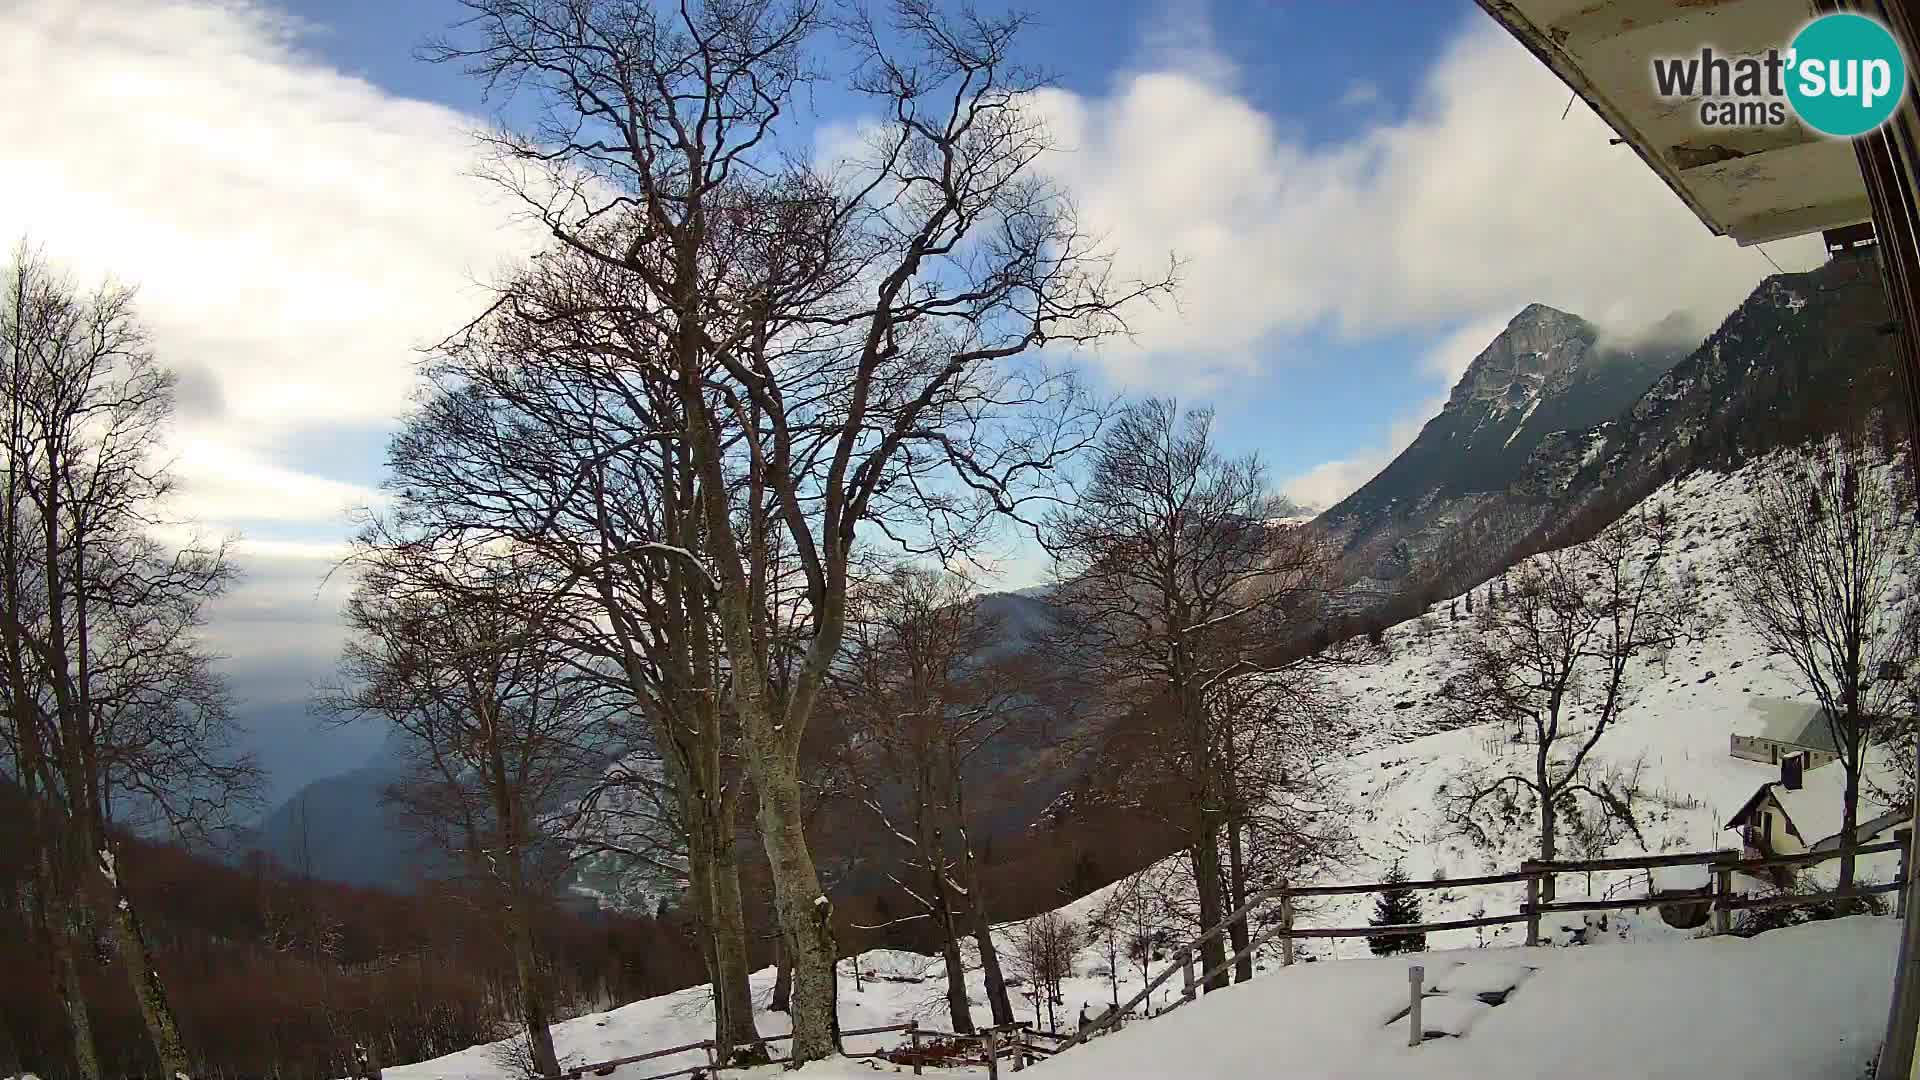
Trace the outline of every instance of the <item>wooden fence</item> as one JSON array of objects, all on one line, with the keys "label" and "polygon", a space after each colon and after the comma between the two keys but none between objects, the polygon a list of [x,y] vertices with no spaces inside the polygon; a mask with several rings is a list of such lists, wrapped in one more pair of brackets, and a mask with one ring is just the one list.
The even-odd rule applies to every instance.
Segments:
[{"label": "wooden fence", "polygon": [[[922,1075],[927,1064],[985,1065],[990,1078],[997,1078],[1003,1059],[1016,1072],[1063,1049],[1071,1037],[1041,1031],[1025,1023],[1001,1025],[969,1033],[955,1033],[910,1022],[841,1031],[842,1039],[900,1032],[907,1037],[907,1047],[845,1054],[848,1058],[888,1058],[903,1066],[911,1065],[913,1075]],[[720,1077],[724,1071],[748,1068],[719,1061],[716,1044],[710,1039],[658,1049],[647,1053],[569,1067],[559,1074],[561,1080],[582,1080],[589,1076],[608,1076],[624,1067],[695,1051],[705,1051],[707,1061],[661,1073],[654,1073],[631,1080],[669,1080],[676,1077]],[[978,1057],[971,1052],[956,1055],[950,1052],[935,1056],[931,1048],[940,1043],[978,1043]],[[763,1045],[791,1041],[791,1033],[762,1037]],[[785,1060],[770,1054],[771,1063]]]},{"label": "wooden fence", "polygon": [[[608,1076],[622,1067],[695,1051],[705,1051],[707,1062],[637,1078],[631,1080],[663,1080],[683,1076],[699,1076],[718,1077],[725,1069],[740,1068],[719,1060],[717,1045],[710,1039],[655,1050],[647,1053],[576,1066],[562,1070],[559,1076],[564,1080],[583,1080],[588,1076]],[[843,1030],[840,1034],[843,1038],[900,1032],[913,1033],[918,1025],[910,1022],[876,1027]],[[760,1043],[768,1045],[791,1041],[791,1033],[761,1037]],[[844,1055],[853,1058],[868,1058],[884,1056],[888,1050]],[[769,1051],[770,1061],[777,1062],[784,1060]]]},{"label": "wooden fence", "polygon": [[[1898,914],[1904,915],[1912,836],[1903,828],[1893,841],[1859,846],[1856,857],[1898,850],[1900,870],[1895,882],[1850,889],[1777,896],[1747,896],[1733,892],[1733,875],[1818,864],[1841,857],[1838,850],[1745,860],[1738,851],[1724,850],[1579,861],[1523,862],[1519,871],[1462,878],[1295,887],[1285,884],[1260,892],[1217,925],[1176,951],[1174,960],[1129,1001],[1092,1019],[1069,1037],[1045,1032],[1024,1023],[993,1026],[973,1033],[955,1033],[921,1026],[915,1022],[841,1031],[842,1038],[904,1033],[907,1047],[845,1055],[856,1058],[886,1058],[921,1075],[926,1064],[985,1064],[990,1080],[997,1080],[1002,1059],[1016,1072],[1041,1059],[1063,1052],[1120,1021],[1177,973],[1183,975],[1182,995],[1167,1011],[1196,999],[1202,986],[1277,939],[1285,966],[1295,963],[1295,940],[1400,936],[1519,923],[1527,924],[1526,945],[1539,945],[1542,918],[1558,914],[1615,911],[1674,905],[1708,905],[1714,934],[1728,933],[1734,911],[1809,904],[1898,892]],[[1419,892],[1516,883],[1526,884],[1526,898],[1517,913],[1404,925],[1323,928],[1293,926],[1297,899],[1405,890]],[[1710,883],[1700,891],[1663,892],[1655,888],[1645,897],[1543,901],[1544,884],[1563,875],[1608,871],[1649,870],[1698,865],[1708,869]],[[664,1080],[684,1076],[716,1077],[735,1067],[719,1060],[716,1044],[709,1039],[562,1070],[563,1080],[610,1075],[623,1067],[696,1051],[705,1051],[706,1062],[626,1080]],[[1279,906],[1275,922],[1233,955],[1197,974],[1195,960],[1201,949],[1269,903]],[[935,1052],[928,1043],[978,1043],[978,1057]],[[767,1045],[790,1041],[790,1033],[762,1038]]]},{"label": "wooden fence", "polygon": [[[1811,865],[1840,858],[1839,850],[1745,860],[1739,851],[1723,850],[1578,861],[1524,862],[1518,871],[1470,877],[1398,882],[1293,887],[1286,884],[1260,892],[1205,933],[1178,949],[1171,964],[1130,1000],[1090,1021],[1061,1047],[1065,1050],[1101,1032],[1126,1016],[1177,973],[1183,976],[1181,996],[1170,1009],[1194,1000],[1202,986],[1278,939],[1284,966],[1295,963],[1295,940],[1411,936],[1434,932],[1521,923],[1527,926],[1526,945],[1539,945],[1541,920],[1550,915],[1638,909],[1702,903],[1710,908],[1713,934],[1728,933],[1734,911],[1857,899],[1896,891],[1898,914],[1904,916],[1911,838],[1910,830],[1901,829],[1893,841],[1858,846],[1856,857],[1898,850],[1901,866],[1895,882],[1851,889],[1778,896],[1746,896],[1733,892],[1733,875]],[[1516,913],[1415,924],[1324,928],[1295,928],[1294,901],[1303,898],[1377,893],[1389,890],[1427,891],[1518,883],[1526,884],[1526,898]],[[1710,872],[1705,891],[1673,893],[1652,889],[1648,896],[1598,900],[1542,901],[1545,883],[1564,875],[1606,871],[1645,870],[1699,865]],[[1277,904],[1276,921],[1232,955],[1196,974],[1195,959],[1205,945],[1227,934],[1234,925],[1248,923],[1254,910]]]}]

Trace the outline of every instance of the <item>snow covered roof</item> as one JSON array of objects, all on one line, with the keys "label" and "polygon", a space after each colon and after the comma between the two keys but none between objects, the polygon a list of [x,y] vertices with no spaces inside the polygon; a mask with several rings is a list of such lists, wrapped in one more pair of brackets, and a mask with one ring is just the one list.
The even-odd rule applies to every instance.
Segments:
[{"label": "snow covered roof", "polygon": [[[1789,830],[1810,849],[1838,846],[1837,837],[1843,825],[1845,777],[1843,770],[1835,768],[1805,772],[1801,789],[1791,790],[1778,781],[1761,785],[1727,824],[1728,829],[1739,828],[1747,822],[1755,808],[1768,800],[1786,815]],[[1862,791],[1857,830],[1864,840],[1885,831],[1906,818],[1904,814],[1890,812]]]},{"label": "snow covered roof", "polygon": [[1837,754],[1838,748],[1824,710],[1817,702],[1756,696],[1749,699],[1747,715],[1740,725],[1740,734],[1761,738],[1788,745],[1809,748]]},{"label": "snow covered roof", "polygon": [[[1890,810],[1877,816],[1863,818],[1856,826],[1856,833],[1861,844],[1873,842],[1892,830],[1904,826],[1910,819],[1906,811]],[[1812,845],[1810,850],[1817,851],[1836,850],[1839,846],[1840,837],[1838,831]]]}]

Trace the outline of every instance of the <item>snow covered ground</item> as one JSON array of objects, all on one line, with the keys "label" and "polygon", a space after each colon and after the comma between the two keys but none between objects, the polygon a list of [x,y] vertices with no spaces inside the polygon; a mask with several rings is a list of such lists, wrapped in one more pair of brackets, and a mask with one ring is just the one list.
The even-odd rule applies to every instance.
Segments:
[{"label": "snow covered ground", "polygon": [[[1883,1024],[1897,937],[1894,919],[1862,917],[1778,931],[1751,939],[1690,940],[1706,932],[1669,929],[1650,911],[1612,915],[1586,939],[1609,948],[1516,949],[1523,925],[1430,934],[1423,961],[1436,985],[1475,986],[1500,974],[1488,962],[1532,968],[1504,1005],[1484,1006],[1462,989],[1428,1017],[1465,1033],[1412,1050],[1385,1024],[1406,999],[1406,960],[1373,960],[1359,938],[1301,943],[1306,962],[1284,969],[1268,954],[1256,981],[1103,1038],[1042,1067],[1041,1077],[1189,1076],[1443,1076],[1532,1077],[1708,1076],[1859,1077]],[[1753,467],[1730,476],[1698,472],[1656,492],[1681,523],[1678,560],[1700,578],[1720,620],[1705,641],[1634,669],[1643,691],[1597,748],[1602,767],[1641,766],[1641,833],[1585,857],[1739,847],[1725,821],[1779,768],[1731,757],[1728,736],[1747,719],[1750,696],[1801,698],[1784,657],[1769,657],[1733,610],[1721,574],[1720,557],[1735,542]],[[1386,631],[1386,657],[1335,674],[1347,706],[1336,724],[1355,753],[1341,765],[1340,781],[1361,851],[1336,880],[1376,882],[1396,859],[1413,878],[1456,877],[1510,870],[1534,853],[1532,831],[1518,827],[1494,850],[1477,849],[1445,824],[1444,789],[1464,768],[1503,753],[1506,733],[1486,726],[1444,730],[1439,688],[1455,667],[1455,644],[1473,626],[1462,605],[1456,622],[1443,601],[1426,616]],[[705,1038],[712,1024],[703,987],[558,1024],[555,1041],[567,1064],[604,1060]],[[853,1029],[911,1020],[946,1028],[943,982],[937,959],[875,951],[859,961],[875,977],[856,991],[850,961],[842,964],[842,1025]],[[1524,887],[1511,884],[1424,893],[1422,918],[1430,921],[1518,911]],[[498,1080],[509,1075],[491,1047],[386,1071],[397,1080]],[[1116,993],[1095,950],[1088,948],[1065,986],[1064,1029],[1084,1006],[1096,1012]],[[1329,899],[1298,914],[1302,926],[1363,926],[1373,900],[1356,896]],[[1560,895],[1644,895],[1650,883],[1645,872],[1562,879]],[[1828,790],[1837,806],[1842,769],[1835,763],[1807,773],[1808,795]],[[871,1075],[876,1062],[824,1063],[798,1075],[827,1078]],[[1062,913],[1084,922],[1111,888],[1069,903]],[[1887,855],[1863,861],[1862,878],[1888,881],[1895,863]],[[990,1020],[978,970],[969,979],[978,1023]],[[1123,960],[1118,996],[1137,993],[1141,974]],[[644,1064],[646,1076],[700,1061],[691,1055]],[[760,1014],[763,1035],[787,1031],[783,1014]],[[1546,936],[1560,942],[1585,919],[1570,916]],[[1156,1011],[1178,996],[1177,978],[1154,997]],[[771,970],[753,979],[761,1003],[771,994]],[[852,1050],[875,1049],[892,1037],[850,1040]],[[1016,1013],[1032,1020],[1033,999],[1015,996]]]},{"label": "snow covered ground", "polygon": [[[1890,917],[1856,917],[1781,930],[1756,937],[1632,944],[1609,948],[1498,948],[1296,965],[1201,999],[1164,1017],[1134,1023],[1035,1067],[1035,1080],[1186,1077],[1237,1080],[1280,1075],[1319,1078],[1479,1078],[1483,1080],[1743,1077],[1752,1080],[1858,1080],[1875,1050],[1885,1021],[1899,924]],[[691,990],[557,1025],[554,1038],[565,1063],[600,1060],[701,1038],[708,1022],[702,992]],[[841,1014],[846,1027],[874,1026],[927,1015],[924,1005],[939,993],[938,983],[875,981],[856,993],[844,968]],[[398,1080],[507,1080],[515,1076],[485,1047],[385,1072]],[[772,1068],[727,1076],[851,1080],[896,1071],[885,1062],[843,1060],[819,1063],[796,1074]],[[1430,1035],[1420,1048],[1407,1046],[1408,967],[1416,961],[1426,970],[1422,1028]],[[873,952],[864,963],[877,972],[932,973],[924,958]],[[628,1067],[613,1074],[652,1075],[701,1060],[691,1055]],[[763,1034],[785,1030],[783,1016],[760,1014]],[[1481,1002],[1480,992],[1509,990],[1498,1007]],[[877,1048],[881,1039],[851,1039],[850,1050]],[[755,985],[764,995],[772,972],[762,972]]]},{"label": "snow covered ground", "polygon": [[1557,1080],[1720,1077],[1858,1080],[1875,1051],[1885,1023],[1899,925],[1892,918],[1856,917],[1777,931],[1760,936],[1595,948],[1470,950],[1420,955],[1432,987],[1457,974],[1468,986],[1479,973],[1507,965],[1532,967],[1500,1007],[1486,1006],[1458,993],[1424,999],[1425,1029],[1451,1025],[1462,1034],[1408,1047],[1405,1019],[1389,1022],[1406,1008],[1408,958],[1352,960],[1290,967],[1089,1043],[1039,1067],[1035,1080],[1107,1080],[1124,1077],[1260,1078],[1271,1077],[1518,1080],[1549,1075]]},{"label": "snow covered ground", "polygon": [[[1730,475],[1700,472],[1666,485],[1643,505],[1666,504],[1680,525],[1676,564],[1698,576],[1717,621],[1702,641],[1659,660],[1635,663],[1632,675],[1643,690],[1597,747],[1598,768],[1642,766],[1641,839],[1628,836],[1604,851],[1561,854],[1567,858],[1739,848],[1739,835],[1723,826],[1760,785],[1779,778],[1779,767],[1731,757],[1728,739],[1737,726],[1752,722],[1748,702],[1754,696],[1805,699],[1784,656],[1769,656],[1733,608],[1720,564],[1729,546],[1740,541],[1740,524],[1757,464]],[[1336,673],[1350,710],[1343,725],[1362,734],[1367,751],[1348,760],[1343,780],[1363,855],[1338,876],[1348,882],[1378,881],[1397,858],[1412,878],[1459,877],[1512,870],[1536,852],[1534,834],[1524,826],[1509,833],[1498,850],[1477,850],[1444,821],[1445,790],[1464,768],[1500,755],[1505,733],[1486,725],[1432,733],[1440,714],[1440,686],[1456,668],[1456,640],[1474,630],[1461,602],[1456,623],[1443,600],[1425,616],[1386,631],[1387,659]],[[1423,917],[1430,921],[1516,911],[1525,886],[1511,884],[1424,894]],[[1646,893],[1645,872],[1562,879],[1562,896]],[[1362,896],[1328,900],[1302,918],[1302,925],[1363,925],[1372,901]],[[1837,821],[1844,770],[1831,763],[1806,774],[1807,795],[1829,797]],[[1609,919],[1610,932],[1624,928],[1641,938],[1668,934],[1650,914]],[[1863,859],[1863,877],[1889,881],[1896,865],[1890,855]],[[1365,940],[1349,939],[1334,944],[1312,943],[1322,955],[1365,955]],[[1431,935],[1430,948],[1475,945],[1476,930]],[[1487,942],[1505,944],[1524,936],[1523,925],[1486,929]],[[1884,776],[1884,758],[1875,753],[1869,771]],[[1863,820],[1885,808],[1875,803],[1862,807]],[[1832,877],[1832,863],[1810,878]]]}]

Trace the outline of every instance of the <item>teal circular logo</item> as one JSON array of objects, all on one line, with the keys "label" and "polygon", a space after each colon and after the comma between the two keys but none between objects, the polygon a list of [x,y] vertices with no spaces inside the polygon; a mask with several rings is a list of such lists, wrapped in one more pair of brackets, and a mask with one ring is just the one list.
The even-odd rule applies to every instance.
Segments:
[{"label": "teal circular logo", "polygon": [[1859,14],[1839,13],[1818,17],[1803,27],[1791,43],[1786,91],[1790,103],[1803,123],[1824,135],[1850,138],[1873,131],[1889,118],[1902,99],[1906,85],[1906,68],[1898,43],[1881,23]]}]

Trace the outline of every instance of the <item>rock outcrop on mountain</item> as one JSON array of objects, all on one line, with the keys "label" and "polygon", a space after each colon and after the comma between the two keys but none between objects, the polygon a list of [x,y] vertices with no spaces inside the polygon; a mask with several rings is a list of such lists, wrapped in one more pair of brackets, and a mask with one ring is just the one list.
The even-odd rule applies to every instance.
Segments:
[{"label": "rock outcrop on mountain", "polygon": [[1662,374],[1685,355],[1685,345],[1609,346],[1593,323],[1539,303],[1524,308],[1468,367],[1441,411],[1382,472],[1318,519],[1344,542],[1348,577],[1361,592],[1390,592],[1432,558],[1456,529],[1526,476],[1534,451],[1556,433],[1581,429],[1611,418],[1639,398]]},{"label": "rock outcrop on mountain", "polygon": [[1403,603],[1459,593],[1535,550],[1585,538],[1668,479],[1698,467],[1729,467],[1757,453],[1860,423],[1875,412],[1897,417],[1887,308],[1877,260],[1871,251],[1842,255],[1813,271],[1767,277],[1708,339],[1680,355],[1659,348],[1612,352],[1597,344],[1590,323],[1539,305],[1529,306],[1468,370],[1442,412],[1382,474],[1318,519],[1346,540],[1348,572],[1363,605],[1390,598]]}]

